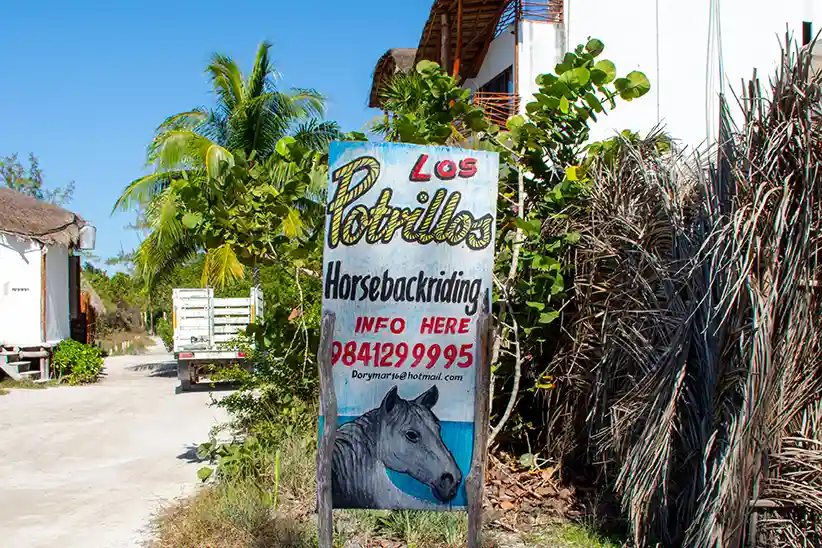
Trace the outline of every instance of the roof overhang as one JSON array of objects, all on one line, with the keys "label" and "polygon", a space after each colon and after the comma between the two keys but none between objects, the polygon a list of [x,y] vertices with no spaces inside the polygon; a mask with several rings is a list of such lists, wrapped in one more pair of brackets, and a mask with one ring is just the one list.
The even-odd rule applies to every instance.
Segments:
[{"label": "roof overhang", "polygon": [[[459,58],[459,79],[476,77],[488,50],[489,44],[493,39],[497,25],[510,0],[436,0],[433,4],[428,18],[423,29],[416,55],[415,61],[426,59],[437,62],[450,73],[454,73],[455,63]],[[443,36],[446,32],[446,58],[443,60]]]},{"label": "roof overhang", "polygon": [[80,237],[80,229],[87,225],[86,221],[78,215],[54,204],[48,203],[8,188],[0,188],[0,232],[35,241],[48,245],[56,245],[70,247],[76,246]]},{"label": "roof overhang", "polygon": [[372,78],[372,84],[370,93],[368,106],[372,108],[380,107],[379,92],[379,88],[383,85],[395,74],[399,72],[407,72],[413,68],[415,59],[416,48],[392,48],[385,52],[377,62]]}]

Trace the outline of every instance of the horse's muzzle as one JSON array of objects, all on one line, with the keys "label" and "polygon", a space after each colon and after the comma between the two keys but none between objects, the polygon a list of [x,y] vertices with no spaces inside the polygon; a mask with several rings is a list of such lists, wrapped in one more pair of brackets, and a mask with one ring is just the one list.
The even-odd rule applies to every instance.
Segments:
[{"label": "horse's muzzle", "polygon": [[440,477],[432,486],[433,493],[438,500],[444,503],[450,502],[451,500],[455,498],[461,478],[457,479],[450,473],[443,473]]}]

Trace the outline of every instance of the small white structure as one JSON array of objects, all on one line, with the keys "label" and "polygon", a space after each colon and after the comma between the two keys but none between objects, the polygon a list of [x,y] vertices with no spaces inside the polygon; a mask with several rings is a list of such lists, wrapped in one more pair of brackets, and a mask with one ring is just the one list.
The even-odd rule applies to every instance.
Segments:
[{"label": "small white structure", "polygon": [[46,352],[60,341],[71,337],[71,319],[79,316],[80,275],[79,258],[73,255],[73,249],[92,246],[84,240],[93,240],[93,228],[77,215],[53,204],[46,203],[7,188],[0,188],[0,350],[9,355],[19,354],[28,348]]},{"label": "small white structure", "polygon": [[[613,61],[620,76],[637,69],[645,73],[653,87],[645,97],[630,103],[621,102],[611,115],[602,116],[590,135],[594,140],[609,137],[617,130],[646,131],[661,123],[670,135],[691,146],[715,142],[718,137],[719,95],[724,93],[733,112],[737,104],[732,92],[740,92],[742,80],[751,78],[755,67],[764,85],[775,71],[786,31],[790,31],[796,43],[807,45],[822,27],[822,2],[807,0],[770,1],[762,0],[692,0],[675,2],[668,0],[435,0],[421,34],[414,61],[425,59],[439,62],[473,92],[475,102],[484,106],[491,118],[501,123],[514,113],[525,114],[524,106],[538,89],[534,79],[541,73],[552,72],[567,51],[593,37],[602,40],[607,47],[601,57]],[[382,57],[375,70],[369,106],[379,107],[376,88],[391,72],[413,66],[413,61],[386,63]]]}]

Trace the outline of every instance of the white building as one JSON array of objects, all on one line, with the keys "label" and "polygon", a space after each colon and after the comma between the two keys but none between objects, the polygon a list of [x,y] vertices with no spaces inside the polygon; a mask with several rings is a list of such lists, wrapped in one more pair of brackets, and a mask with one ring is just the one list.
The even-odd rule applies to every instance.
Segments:
[{"label": "white building", "polygon": [[[421,34],[413,61],[435,60],[459,77],[465,87],[475,91],[475,101],[484,105],[491,115],[503,119],[514,110],[524,114],[524,106],[536,90],[535,76],[552,70],[566,52],[591,37],[601,39],[607,47],[601,57],[615,62],[619,76],[640,69],[651,81],[652,89],[646,96],[631,103],[620,102],[613,113],[600,119],[591,136],[596,139],[612,135],[615,130],[628,129],[646,131],[659,123],[684,144],[695,145],[714,141],[718,132],[718,110],[720,90],[734,107],[733,92],[740,94],[742,80],[751,78],[755,67],[764,85],[774,72],[787,29],[799,44],[808,43],[822,27],[822,0],[785,0],[778,2],[759,0],[436,0]],[[413,67],[406,50],[396,49],[383,56],[375,69],[370,106],[378,107],[376,88],[389,73]],[[406,52],[394,62],[392,52]]]},{"label": "white building", "polygon": [[0,188],[0,348],[49,348],[72,335],[71,320],[80,316],[80,277],[79,257],[72,254],[90,234],[86,222],[76,214],[52,204],[45,203],[7,188]]}]

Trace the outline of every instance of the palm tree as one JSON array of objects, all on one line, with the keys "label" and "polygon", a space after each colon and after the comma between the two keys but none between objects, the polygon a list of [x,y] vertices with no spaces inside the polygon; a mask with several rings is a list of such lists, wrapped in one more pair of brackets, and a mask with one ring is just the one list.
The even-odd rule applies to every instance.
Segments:
[{"label": "palm tree", "polygon": [[[159,276],[204,249],[208,252],[218,252],[213,248],[209,249],[190,231],[185,230],[179,211],[181,199],[170,183],[176,179],[185,178],[204,195],[209,194],[212,181],[222,161],[233,165],[235,153],[247,159],[250,165],[265,161],[274,153],[277,142],[284,136],[292,136],[300,145],[319,151],[340,134],[336,122],[323,121],[323,97],[311,89],[293,89],[287,92],[281,91],[276,86],[277,77],[269,57],[270,43],[264,42],[259,46],[251,73],[246,77],[233,60],[221,54],[214,54],[206,70],[211,80],[217,103],[213,109],[198,108],[171,116],[160,125],[149,147],[147,158],[152,173],[129,183],[115,205],[114,210],[141,209],[150,234],[137,251],[137,265],[148,280]],[[243,268],[236,259],[227,261],[224,272],[231,277],[242,276]]]}]

